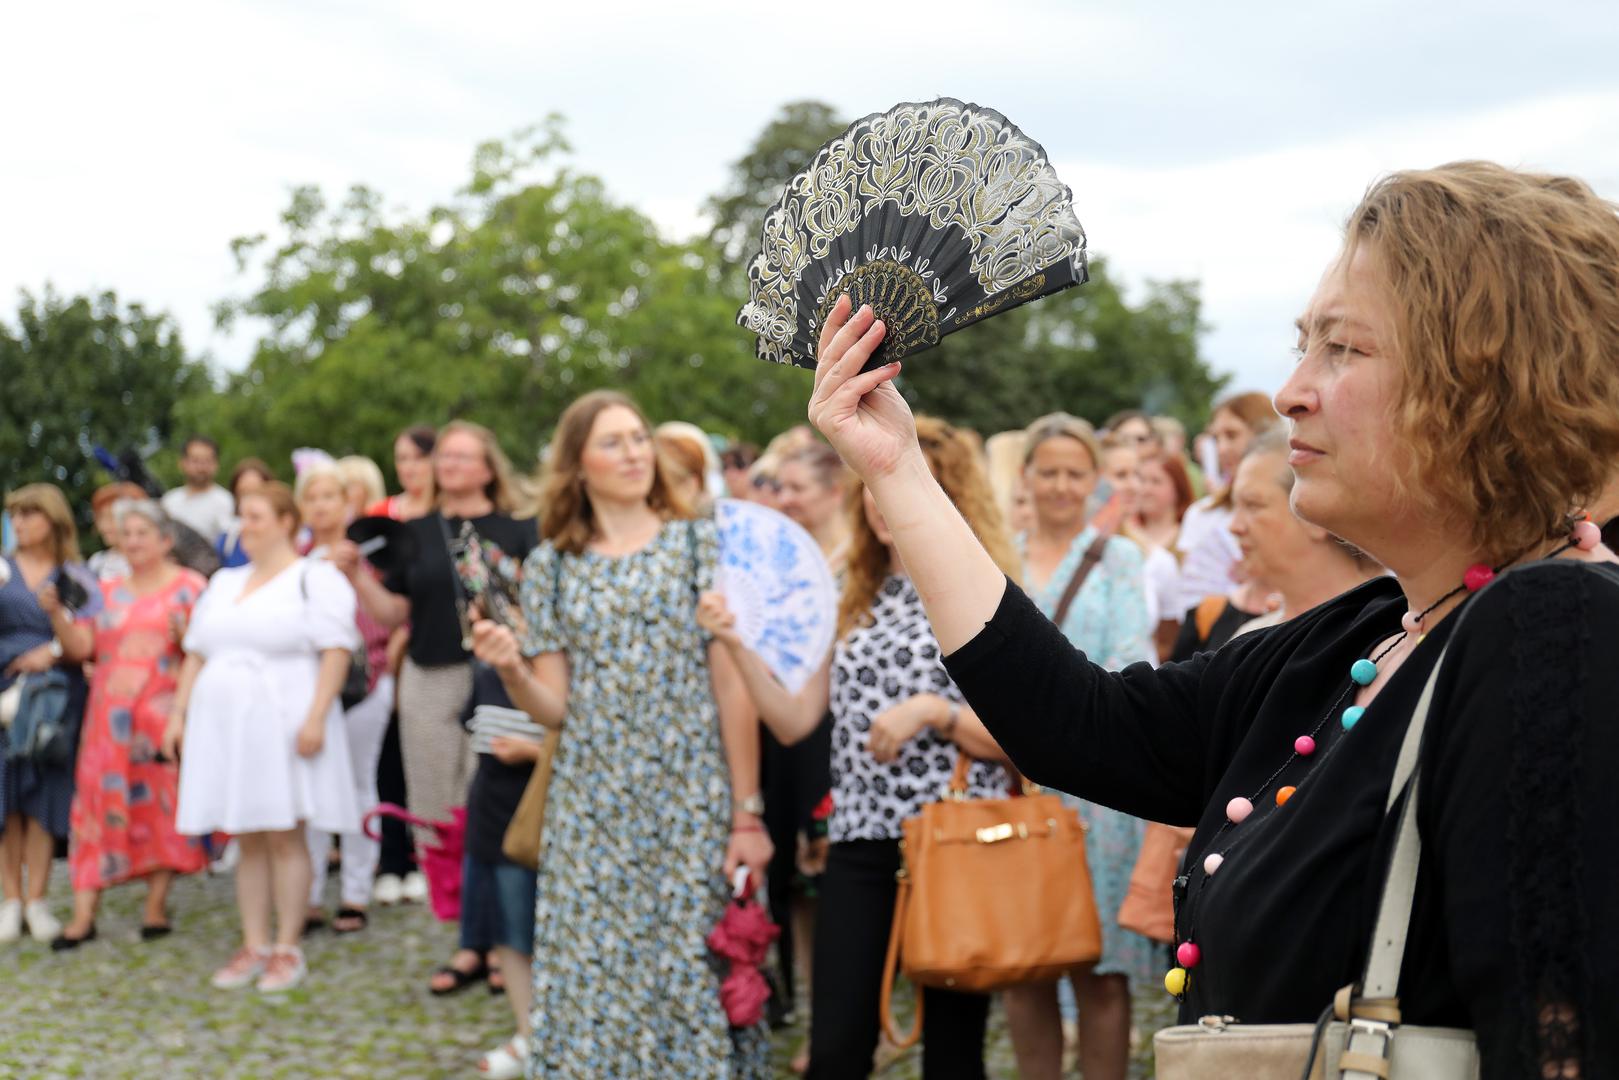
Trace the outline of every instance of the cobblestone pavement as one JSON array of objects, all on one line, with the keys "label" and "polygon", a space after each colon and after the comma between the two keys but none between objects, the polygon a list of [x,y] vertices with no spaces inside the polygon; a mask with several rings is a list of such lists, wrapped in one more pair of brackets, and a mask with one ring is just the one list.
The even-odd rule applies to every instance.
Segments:
[{"label": "cobblestone pavement", "polygon": [[[433,998],[425,991],[425,975],[450,953],[456,934],[419,907],[377,909],[367,932],[343,937],[317,931],[305,944],[311,975],[299,989],[275,999],[250,990],[227,993],[210,988],[207,977],[230,954],[239,939],[230,876],[196,877],[176,882],[171,901],[177,933],[147,944],[138,939],[141,885],[109,891],[98,922],[99,939],[70,953],[56,954],[30,939],[0,949],[0,1078],[86,1077],[155,1080],[159,1078],[474,1077],[478,1054],[509,1037],[510,1017],[506,1002],[478,986],[451,998]],[[1016,1076],[999,1008],[991,1013],[990,1076]],[[1144,988],[1137,1017],[1145,1032],[1171,1019],[1161,988]],[[51,900],[59,918],[69,911],[65,864],[56,864]],[[919,1058],[913,1051],[883,1072],[884,1080],[920,1077]],[[791,1029],[778,1033],[776,1042],[782,1075],[803,1034]],[[1149,1076],[1147,1061],[1139,1060],[1132,1075]]]}]

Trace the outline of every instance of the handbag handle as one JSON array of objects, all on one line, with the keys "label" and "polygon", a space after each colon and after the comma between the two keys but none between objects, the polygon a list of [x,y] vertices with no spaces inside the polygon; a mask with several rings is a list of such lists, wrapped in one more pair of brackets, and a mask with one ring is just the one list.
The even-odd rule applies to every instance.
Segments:
[{"label": "handbag handle", "polygon": [[[902,865],[897,875],[898,889],[892,927],[887,950],[881,987],[879,1008],[882,1026],[890,1041],[899,1049],[908,1049],[921,1039],[924,1005],[922,989],[917,990],[913,1027],[908,1033],[901,1033],[892,1012],[892,993],[896,977],[904,924],[911,888],[909,875]],[[968,760],[964,754],[962,760]]]}]

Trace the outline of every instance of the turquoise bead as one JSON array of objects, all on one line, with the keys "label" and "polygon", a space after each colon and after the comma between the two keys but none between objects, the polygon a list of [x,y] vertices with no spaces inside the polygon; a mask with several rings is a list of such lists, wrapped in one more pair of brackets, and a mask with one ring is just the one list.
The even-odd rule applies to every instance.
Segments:
[{"label": "turquoise bead", "polygon": [[1353,681],[1360,686],[1369,686],[1376,678],[1378,670],[1376,664],[1368,659],[1359,659],[1352,666],[1350,674]]},{"label": "turquoise bead", "polygon": [[1344,730],[1349,731],[1355,726],[1364,714],[1365,708],[1357,705],[1346,708],[1341,717],[1341,723]]}]

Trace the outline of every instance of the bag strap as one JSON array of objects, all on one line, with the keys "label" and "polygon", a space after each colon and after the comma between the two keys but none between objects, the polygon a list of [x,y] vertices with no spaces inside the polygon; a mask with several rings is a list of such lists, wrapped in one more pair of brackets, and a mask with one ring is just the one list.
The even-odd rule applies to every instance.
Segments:
[{"label": "bag strap", "polygon": [[687,522],[687,541],[691,567],[691,587],[694,601],[700,599],[701,593],[701,574],[700,553],[696,519],[692,519]]},{"label": "bag strap", "polygon": [[1105,534],[1097,536],[1087,549],[1078,567],[1065,588],[1058,603],[1052,621],[1060,627],[1077,595],[1090,573],[1103,557],[1109,537]]},{"label": "bag strap", "polygon": [[923,994],[919,989],[915,996],[915,1014],[911,1031],[902,1034],[892,1012],[892,996],[911,886],[908,871],[902,866],[898,876],[898,885],[892,927],[886,955],[881,987],[879,1008],[882,1026],[889,1039],[898,1049],[907,1049],[920,1041],[923,1023]]},{"label": "bag strap", "polygon": [[1449,645],[1436,661],[1410,719],[1398,755],[1385,806],[1388,813],[1403,795],[1394,848],[1384,884],[1364,976],[1358,989],[1351,987],[1340,991],[1333,1011],[1352,1025],[1339,1066],[1343,1080],[1379,1080],[1386,1077],[1394,1027],[1399,1025],[1398,986],[1413,908],[1421,850],[1417,818],[1420,749],[1435,689]]},{"label": "bag strap", "polygon": [[1435,689],[1448,647],[1434,666],[1413,713],[1400,748],[1385,807],[1389,812],[1404,793],[1394,850],[1383,891],[1362,987],[1363,996],[1375,999],[1395,998],[1412,911],[1421,846],[1417,825],[1416,804],[1420,777],[1417,770],[1420,748]]},{"label": "bag strap", "polygon": [[1195,609],[1194,622],[1199,643],[1207,642],[1216,623],[1230,602],[1228,597],[1222,595],[1205,597]]},{"label": "bag strap", "polygon": [[470,651],[472,647],[471,624],[469,614],[470,604],[455,563],[455,543],[446,519],[442,511],[435,511],[449,566],[455,605],[462,632],[461,644],[464,651]]}]

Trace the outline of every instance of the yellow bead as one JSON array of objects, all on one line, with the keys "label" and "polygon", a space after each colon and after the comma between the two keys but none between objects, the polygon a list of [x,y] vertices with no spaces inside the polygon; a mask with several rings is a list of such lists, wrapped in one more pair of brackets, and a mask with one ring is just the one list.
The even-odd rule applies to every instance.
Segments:
[{"label": "yellow bead", "polygon": [[1184,968],[1176,967],[1167,972],[1164,981],[1166,991],[1172,996],[1181,997],[1185,992],[1188,979],[1188,973]]}]

